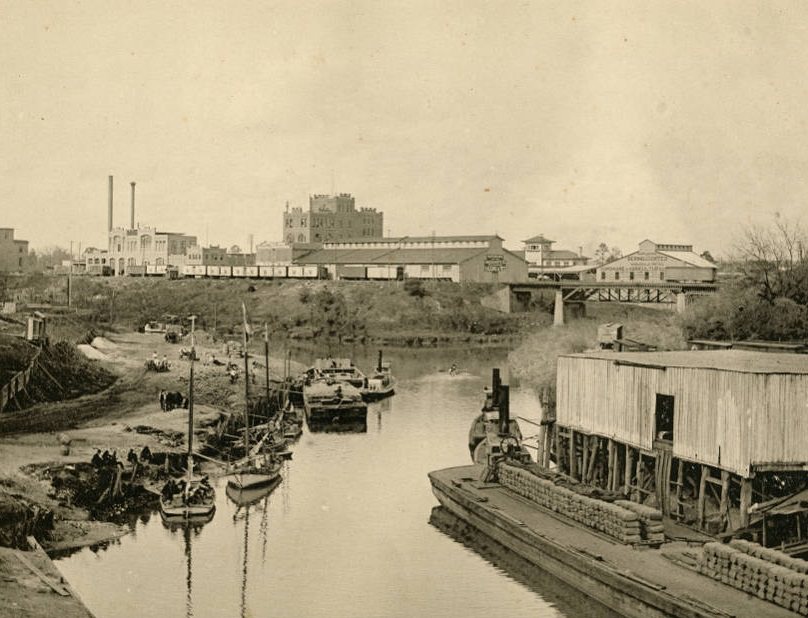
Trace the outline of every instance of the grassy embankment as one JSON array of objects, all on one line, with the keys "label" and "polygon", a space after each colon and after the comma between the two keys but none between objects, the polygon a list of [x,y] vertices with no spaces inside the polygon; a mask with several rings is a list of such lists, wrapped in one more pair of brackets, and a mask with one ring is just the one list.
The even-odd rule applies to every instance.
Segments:
[{"label": "grassy embankment", "polygon": [[581,352],[597,347],[597,326],[610,322],[618,322],[624,325],[623,337],[655,346],[661,350],[686,349],[680,318],[676,313],[660,308],[643,307],[634,305],[620,305],[589,303],[587,307],[587,317],[570,321],[564,326],[541,329],[528,336],[517,349],[509,355],[510,374],[522,383],[539,390],[549,389],[550,396],[554,400],[557,358],[561,355]]},{"label": "grassy embankment", "polygon": [[257,327],[267,322],[272,336],[298,339],[328,338],[411,346],[459,343],[481,343],[514,336],[528,328],[550,323],[548,312],[508,315],[481,306],[480,299],[494,289],[490,285],[478,284],[461,285],[437,282],[358,282],[304,281],[286,282],[226,280],[177,280],[129,278],[110,279],[81,279],[76,282],[74,298],[78,307],[88,311],[93,321],[102,327],[110,322],[134,329],[165,314],[180,315],[197,314],[201,328],[223,337],[238,334],[241,322],[241,302],[245,302],[253,326]]}]

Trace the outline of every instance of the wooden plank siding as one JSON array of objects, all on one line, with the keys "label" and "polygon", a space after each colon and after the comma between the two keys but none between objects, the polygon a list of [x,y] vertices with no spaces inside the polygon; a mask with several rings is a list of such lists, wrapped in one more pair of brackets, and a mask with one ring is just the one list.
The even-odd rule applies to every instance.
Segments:
[{"label": "wooden plank siding", "polygon": [[621,364],[611,360],[578,356],[560,357],[558,361],[557,394],[557,423],[581,432],[603,436],[648,451],[653,449],[656,395],[662,394],[674,396],[673,457],[713,466],[747,478],[755,464],[781,464],[785,467],[808,463],[808,374],[754,373],[703,367],[641,367],[642,354],[637,354],[637,364]]}]

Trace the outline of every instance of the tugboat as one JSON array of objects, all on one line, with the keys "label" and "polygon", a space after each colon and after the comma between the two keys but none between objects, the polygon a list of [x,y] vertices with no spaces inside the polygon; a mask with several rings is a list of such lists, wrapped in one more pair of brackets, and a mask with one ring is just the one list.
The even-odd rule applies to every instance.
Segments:
[{"label": "tugboat", "polygon": [[383,351],[379,350],[378,360],[377,365],[374,371],[366,380],[366,384],[362,390],[362,395],[365,401],[376,401],[395,394],[395,379],[392,374],[390,362],[383,362]]},{"label": "tugboat", "polygon": [[[161,491],[160,506],[161,515],[166,522],[194,522],[203,523],[212,519],[215,513],[215,491],[208,481],[207,477],[194,477],[193,472],[194,461],[193,454],[193,433],[194,361],[192,356],[190,363],[188,408],[189,412],[188,431],[187,473],[185,478],[177,480],[172,478],[164,485]],[[194,326],[195,316],[191,316],[191,349],[194,350]]]},{"label": "tugboat", "polygon": [[309,428],[323,426],[360,423],[366,426],[367,418],[367,405],[363,400],[361,392],[349,383],[335,381],[329,378],[307,381],[303,388],[304,409],[307,423]]},{"label": "tugboat", "polygon": [[509,444],[518,444],[519,458],[525,461],[530,461],[530,453],[522,443],[523,436],[518,421],[512,418],[506,413],[507,420],[503,426],[500,420],[502,393],[502,387],[499,368],[493,368],[492,373],[492,383],[491,388],[485,388],[485,399],[481,412],[472,422],[469,432],[469,449],[472,461],[481,464],[487,463],[489,455],[499,455],[503,438],[508,437],[512,438]]}]

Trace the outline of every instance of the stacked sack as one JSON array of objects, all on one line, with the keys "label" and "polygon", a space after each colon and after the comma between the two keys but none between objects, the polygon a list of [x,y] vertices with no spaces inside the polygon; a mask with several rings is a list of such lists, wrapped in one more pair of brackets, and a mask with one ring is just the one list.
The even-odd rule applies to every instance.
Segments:
[{"label": "stacked sack", "polygon": [[808,616],[808,562],[793,558],[779,551],[763,547],[758,544],[740,540],[734,540],[728,545],[716,542],[711,542],[704,545],[699,567],[700,572],[712,578],[796,612]]},{"label": "stacked sack", "polygon": [[635,512],[639,517],[642,538],[654,543],[661,543],[665,541],[664,526],[661,511],[652,507],[626,500],[616,500],[614,504]]},{"label": "stacked sack", "polygon": [[[514,466],[502,464],[499,468],[499,479],[501,484],[516,493],[542,506],[602,532],[623,543],[629,544],[638,543],[645,540],[642,516],[638,511],[579,494],[564,487],[557,486],[553,481],[539,477],[524,469]],[[658,519],[652,519],[649,512],[646,519],[652,523],[644,527],[657,533],[656,525],[662,526],[661,513]]]}]

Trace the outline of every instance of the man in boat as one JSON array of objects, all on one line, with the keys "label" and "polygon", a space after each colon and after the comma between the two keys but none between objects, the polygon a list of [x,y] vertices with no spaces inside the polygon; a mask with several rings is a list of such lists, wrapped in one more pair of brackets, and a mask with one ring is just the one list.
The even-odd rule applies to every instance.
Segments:
[{"label": "man in boat", "polygon": [[167,356],[168,355],[164,354],[160,363],[160,369],[163,370],[168,370],[168,361]]},{"label": "man in boat", "polygon": [[140,461],[143,462],[150,462],[151,460],[151,452],[147,444],[146,446],[144,446],[140,453]]},{"label": "man in boat", "polygon": [[450,367],[449,371],[449,375],[454,376],[457,372],[457,366],[454,362]]},{"label": "man in boat", "polygon": [[100,449],[96,449],[96,451],[91,460],[91,463],[94,467],[99,468],[103,465],[103,461]]},{"label": "man in boat", "polygon": [[167,411],[166,400],[166,391],[162,388],[159,394],[159,396],[160,406],[162,411],[165,412]]}]

